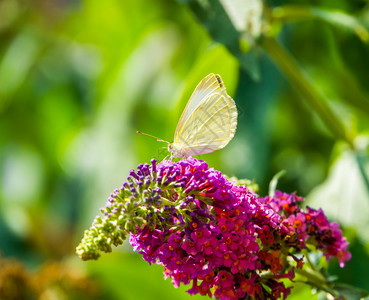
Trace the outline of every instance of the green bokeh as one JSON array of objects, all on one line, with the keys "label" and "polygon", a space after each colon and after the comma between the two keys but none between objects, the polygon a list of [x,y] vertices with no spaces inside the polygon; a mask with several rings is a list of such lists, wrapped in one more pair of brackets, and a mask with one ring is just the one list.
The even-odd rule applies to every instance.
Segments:
[{"label": "green bokeh", "polygon": [[[267,55],[260,49],[255,50],[259,65],[260,81],[253,80],[244,63],[228,47],[214,41],[192,12],[188,1],[113,1],[54,1],[2,0],[0,6],[0,249],[5,258],[13,257],[24,263],[29,270],[37,270],[45,261],[61,261],[74,256],[74,249],[111,192],[124,181],[130,169],[155,157],[161,159],[167,155],[166,144],[136,133],[137,129],[171,142],[177,122],[196,84],[208,73],[221,74],[229,94],[235,98],[239,113],[238,127],[235,138],[222,150],[198,157],[207,161],[209,165],[231,176],[256,180],[260,187],[260,194],[267,194],[270,179],[283,168],[288,172],[279,181],[279,189],[307,196],[310,205],[316,208],[323,207],[329,216],[352,230],[351,237],[353,258],[347,268],[338,271],[333,262],[332,273],[338,273],[341,280],[369,290],[369,278],[360,261],[368,262],[369,196],[351,150],[331,133],[317,115],[287,81]],[[356,141],[363,150],[364,169],[368,167],[369,104],[369,45],[348,28],[336,25],[326,13],[315,19],[286,22],[279,34],[280,39],[327,98],[330,106],[349,130],[360,137]],[[169,280],[164,281],[161,266],[148,266],[139,255],[134,254],[127,243],[118,253],[103,256],[100,261],[77,265],[97,280],[99,286],[108,299],[189,299],[184,287],[175,291]],[[271,5],[300,4],[335,10],[353,15],[365,25],[369,24],[369,5],[364,1],[267,1]],[[295,299],[310,298],[310,291],[296,286]]]}]

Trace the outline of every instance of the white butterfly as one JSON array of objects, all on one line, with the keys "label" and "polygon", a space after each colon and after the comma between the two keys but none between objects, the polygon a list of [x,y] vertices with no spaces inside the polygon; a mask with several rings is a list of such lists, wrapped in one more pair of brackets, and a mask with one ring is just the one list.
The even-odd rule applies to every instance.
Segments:
[{"label": "white butterfly", "polygon": [[195,155],[210,153],[225,147],[234,136],[237,125],[237,109],[234,101],[227,93],[220,75],[209,74],[198,84],[189,100],[185,109],[177,125],[173,143],[169,144],[168,149],[174,157],[186,158]]}]

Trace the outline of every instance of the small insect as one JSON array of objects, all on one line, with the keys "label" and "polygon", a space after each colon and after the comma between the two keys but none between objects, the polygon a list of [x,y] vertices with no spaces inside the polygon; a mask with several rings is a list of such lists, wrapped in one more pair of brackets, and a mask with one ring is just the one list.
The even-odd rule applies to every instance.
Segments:
[{"label": "small insect", "polygon": [[210,153],[225,147],[234,136],[237,125],[237,109],[234,100],[227,94],[222,80],[220,76],[215,74],[209,74],[198,84],[190,98],[180,118],[175,131],[174,142],[168,144],[168,149],[174,157],[186,158],[191,156]]}]

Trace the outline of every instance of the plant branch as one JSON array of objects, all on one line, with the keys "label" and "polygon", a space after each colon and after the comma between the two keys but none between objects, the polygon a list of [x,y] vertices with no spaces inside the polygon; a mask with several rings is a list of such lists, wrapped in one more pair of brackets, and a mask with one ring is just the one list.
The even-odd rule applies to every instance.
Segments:
[{"label": "plant branch", "polygon": [[333,296],[337,297],[338,295],[337,291],[328,286],[328,283],[326,279],[320,272],[314,271],[310,269],[301,269],[295,268],[295,273],[299,274],[307,279],[308,280],[303,283],[316,287],[318,289],[330,294]]}]

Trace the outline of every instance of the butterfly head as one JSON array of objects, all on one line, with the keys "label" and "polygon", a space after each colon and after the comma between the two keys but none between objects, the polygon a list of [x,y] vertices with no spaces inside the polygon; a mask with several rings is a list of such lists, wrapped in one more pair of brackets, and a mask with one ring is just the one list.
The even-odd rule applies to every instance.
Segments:
[{"label": "butterfly head", "polygon": [[178,148],[172,143],[168,143],[168,151],[171,153],[172,157],[187,158],[190,156],[186,154],[182,149]]}]

